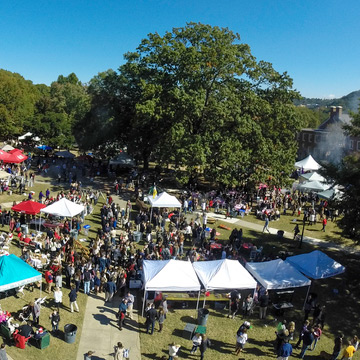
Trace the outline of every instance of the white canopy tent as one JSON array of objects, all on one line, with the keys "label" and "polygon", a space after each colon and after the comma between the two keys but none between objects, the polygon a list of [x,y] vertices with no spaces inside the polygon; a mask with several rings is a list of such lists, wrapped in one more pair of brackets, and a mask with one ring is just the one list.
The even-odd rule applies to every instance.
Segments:
[{"label": "white canopy tent", "polygon": [[299,169],[303,169],[305,171],[316,171],[320,169],[321,167],[321,165],[317,163],[311,155],[309,155],[309,156],[302,160],[295,163],[295,167]]},{"label": "white canopy tent", "polygon": [[315,180],[313,181],[308,181],[301,184],[300,185],[298,188],[301,190],[306,190],[315,191],[323,191],[329,188],[331,186],[329,185]]},{"label": "white canopy tent", "polygon": [[[211,290],[250,289],[255,289],[257,284],[256,282],[246,269],[236,260],[223,259],[221,260],[194,262],[193,266],[196,273],[204,287],[207,291]],[[205,297],[204,299],[204,305],[205,303]]]},{"label": "white canopy tent", "polygon": [[79,214],[84,211],[84,206],[79,204],[77,204],[65,198],[63,198],[58,201],[50,205],[43,209],[41,209],[41,212],[58,216],[65,217],[73,217]]},{"label": "white canopy tent", "polygon": [[163,192],[154,198],[150,196],[148,198],[149,201],[151,206],[150,220],[151,222],[153,208],[155,207],[162,208],[181,208],[181,204],[179,200],[174,196],[167,193],[167,192]]},{"label": "white canopy tent", "polygon": [[0,170],[0,179],[5,179],[10,178],[8,177],[12,175],[7,172],[2,170]]},{"label": "white canopy tent", "polygon": [[254,277],[264,288],[269,290],[278,289],[284,289],[297,287],[310,286],[312,281],[306,277],[288,263],[283,261],[282,259],[278,259],[270,261],[265,262],[247,263],[246,268]]},{"label": "white canopy tent", "polygon": [[9,151],[14,150],[14,147],[8,144],[7,144],[3,146],[2,149],[4,151]]},{"label": "white canopy tent", "polygon": [[326,182],[326,179],[318,173],[316,172],[308,172],[310,173],[301,174],[300,176],[300,180],[307,181],[313,181]]},{"label": "white canopy tent", "polygon": [[198,295],[197,308],[199,300],[201,286],[191,262],[190,261],[172,260],[144,260],[143,264],[144,278],[144,297],[142,311],[143,314],[144,309],[146,294],[147,291],[169,291],[178,292],[197,291]]}]

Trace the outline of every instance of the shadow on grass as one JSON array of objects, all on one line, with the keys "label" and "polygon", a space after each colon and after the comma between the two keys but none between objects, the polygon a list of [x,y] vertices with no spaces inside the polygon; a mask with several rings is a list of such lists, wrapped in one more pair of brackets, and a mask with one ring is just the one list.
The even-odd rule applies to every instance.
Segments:
[{"label": "shadow on grass", "polygon": [[180,318],[181,321],[185,323],[191,323],[196,324],[196,319],[195,319],[190,316],[184,316]]},{"label": "shadow on grass", "polygon": [[142,357],[150,359],[158,359],[158,357],[156,353],[146,354],[147,353],[142,353]]},{"label": "shadow on grass", "polygon": [[221,353],[226,354],[230,354],[234,352],[235,348],[235,343],[233,344],[226,343],[218,340],[213,339],[209,339],[211,340],[211,348]]}]

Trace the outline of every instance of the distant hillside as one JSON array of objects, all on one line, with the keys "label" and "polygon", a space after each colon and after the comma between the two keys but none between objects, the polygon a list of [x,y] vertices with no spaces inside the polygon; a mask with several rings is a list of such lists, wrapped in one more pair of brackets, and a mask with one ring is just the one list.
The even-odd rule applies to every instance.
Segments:
[{"label": "distant hillside", "polygon": [[294,103],[296,105],[304,105],[310,108],[315,108],[333,106],[343,106],[343,110],[346,112],[353,111],[351,112],[356,112],[359,110],[360,102],[359,97],[360,99],[360,90],[349,93],[348,95],[347,95],[337,99],[327,99],[307,98],[303,98],[300,100],[295,100]]}]

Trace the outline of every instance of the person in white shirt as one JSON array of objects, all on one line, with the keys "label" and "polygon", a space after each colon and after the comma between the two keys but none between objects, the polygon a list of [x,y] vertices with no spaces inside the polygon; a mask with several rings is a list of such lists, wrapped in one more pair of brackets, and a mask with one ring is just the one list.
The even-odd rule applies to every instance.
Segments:
[{"label": "person in white shirt", "polygon": [[177,354],[178,351],[180,347],[180,345],[176,345],[174,341],[173,343],[169,345],[169,360],[173,360]]}]

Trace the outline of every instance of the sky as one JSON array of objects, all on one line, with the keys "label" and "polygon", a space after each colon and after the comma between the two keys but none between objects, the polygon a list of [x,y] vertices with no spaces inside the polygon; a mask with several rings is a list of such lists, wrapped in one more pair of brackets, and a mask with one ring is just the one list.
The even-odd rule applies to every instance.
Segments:
[{"label": "sky", "polygon": [[188,22],[198,22],[226,28],[240,34],[242,42],[249,45],[254,56],[259,60],[271,62],[275,70],[288,73],[294,79],[294,88],[306,97],[328,98],[339,97],[360,89],[360,20],[360,2],[356,0],[263,0],[246,1],[242,0],[108,0],[20,0],[20,1],[0,1],[0,68],[19,73],[27,80],[48,85],[61,74],[66,76],[73,71],[84,84],[98,73],[110,69],[117,69],[124,62],[123,55],[129,51],[134,51],[141,41],[150,33],[157,32],[161,35],[175,27],[183,27]]}]

